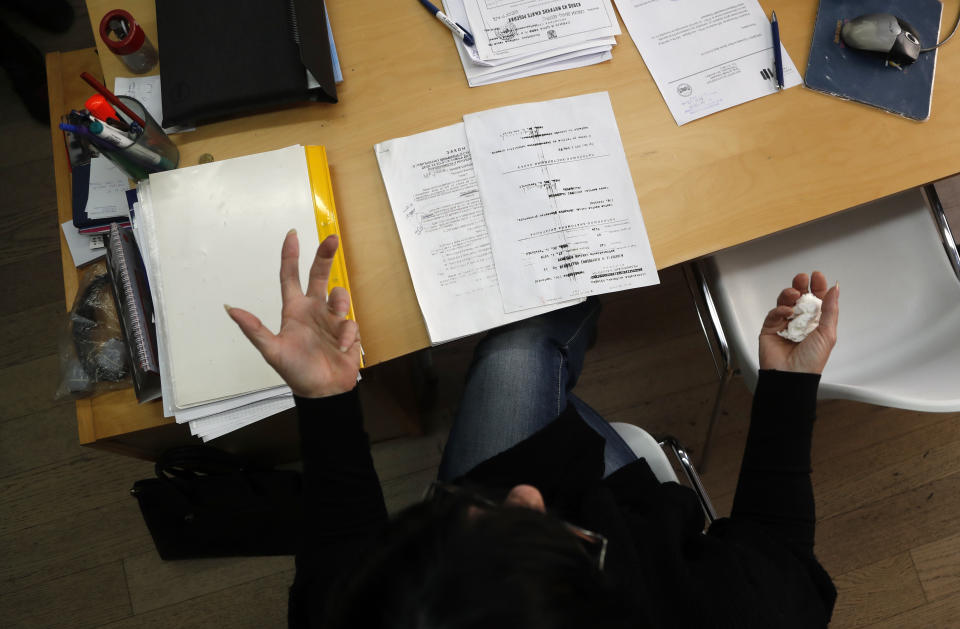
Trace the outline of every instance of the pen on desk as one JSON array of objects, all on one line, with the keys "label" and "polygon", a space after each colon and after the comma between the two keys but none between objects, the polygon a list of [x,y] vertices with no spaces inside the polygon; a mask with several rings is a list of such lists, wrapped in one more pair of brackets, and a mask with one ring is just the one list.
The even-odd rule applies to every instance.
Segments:
[{"label": "pen on desk", "polygon": [[772,11],[771,24],[775,62],[776,78],[779,90],[784,89],[784,74],[780,39],[779,26],[775,11]]},{"label": "pen on desk", "polygon": [[437,7],[427,0],[419,0],[422,5],[429,11],[452,32],[456,35],[461,38],[465,45],[469,46],[473,46],[475,42],[473,37],[467,29],[452,20]]},{"label": "pen on desk", "polygon": [[102,95],[113,105],[118,108],[141,127],[146,127],[145,121],[138,116],[108,89],[95,78],[87,72],[83,72],[80,77]]}]

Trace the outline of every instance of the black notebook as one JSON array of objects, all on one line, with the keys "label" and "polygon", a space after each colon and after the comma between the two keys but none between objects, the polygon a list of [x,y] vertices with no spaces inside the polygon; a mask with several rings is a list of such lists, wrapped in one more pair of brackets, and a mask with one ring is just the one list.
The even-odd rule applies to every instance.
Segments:
[{"label": "black notebook", "polygon": [[943,5],[937,0],[821,0],[819,7],[805,78],[805,86],[825,93],[870,105],[916,120],[926,120],[930,114],[937,51],[922,53],[915,63],[898,68],[887,65],[881,55],[847,48],[840,39],[839,30],[845,22],[864,14],[886,12],[903,19],[917,30],[923,48],[933,47],[937,42]]},{"label": "black notebook", "polygon": [[158,32],[162,58],[161,71],[163,126],[193,124],[226,116],[299,101],[318,100],[333,102],[337,100],[323,0],[156,0]]}]

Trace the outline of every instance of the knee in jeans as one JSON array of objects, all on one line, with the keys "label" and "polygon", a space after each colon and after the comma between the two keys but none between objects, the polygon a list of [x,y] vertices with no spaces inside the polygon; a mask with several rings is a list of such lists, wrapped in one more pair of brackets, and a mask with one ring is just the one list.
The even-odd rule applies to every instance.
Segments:
[{"label": "knee in jeans", "polygon": [[533,325],[518,325],[514,324],[494,331],[487,335],[476,349],[477,356],[497,354],[517,354],[555,351],[559,350],[559,343],[549,335],[548,331],[542,327]]}]

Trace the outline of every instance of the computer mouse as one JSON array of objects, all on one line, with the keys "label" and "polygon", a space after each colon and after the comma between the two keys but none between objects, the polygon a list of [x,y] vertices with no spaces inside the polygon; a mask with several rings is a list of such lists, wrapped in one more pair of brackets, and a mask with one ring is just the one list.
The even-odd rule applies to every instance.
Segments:
[{"label": "computer mouse", "polygon": [[841,36],[847,47],[883,54],[889,61],[899,64],[910,64],[916,61],[921,51],[921,46],[916,30],[905,21],[891,14],[883,13],[874,13],[857,17],[844,24],[841,30]]}]

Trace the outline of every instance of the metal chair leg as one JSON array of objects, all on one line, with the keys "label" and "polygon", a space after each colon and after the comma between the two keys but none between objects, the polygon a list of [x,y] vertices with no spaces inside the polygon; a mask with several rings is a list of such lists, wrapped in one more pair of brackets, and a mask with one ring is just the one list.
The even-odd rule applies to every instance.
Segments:
[{"label": "metal chair leg", "polygon": [[[701,471],[707,470],[707,456],[716,421],[720,413],[723,394],[736,371],[733,366],[729,346],[725,337],[706,277],[699,261],[694,261],[683,267],[684,274],[701,327],[708,344],[720,382],[708,422],[707,430],[699,465]],[[716,343],[717,351],[713,350]],[[710,326],[708,331],[708,321]]]},{"label": "metal chair leg", "polygon": [[937,225],[945,251],[952,267],[959,281],[960,279],[960,253],[957,246],[956,240],[948,223],[944,211],[934,184],[930,183],[922,187],[923,192],[927,199],[929,208]]},{"label": "metal chair leg", "polygon": [[734,369],[728,367],[722,375],[718,387],[714,402],[709,419],[703,446],[698,465],[703,473],[707,470],[708,455],[717,418],[721,412],[723,396],[728,385],[735,373]]},{"label": "metal chair leg", "polygon": [[660,440],[661,447],[668,448],[675,456],[691,487],[697,495],[709,523],[712,524],[718,517],[695,468],[687,452],[679,443],[676,439],[670,436],[666,436]]}]

